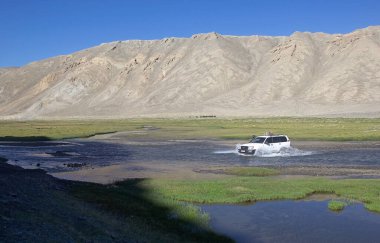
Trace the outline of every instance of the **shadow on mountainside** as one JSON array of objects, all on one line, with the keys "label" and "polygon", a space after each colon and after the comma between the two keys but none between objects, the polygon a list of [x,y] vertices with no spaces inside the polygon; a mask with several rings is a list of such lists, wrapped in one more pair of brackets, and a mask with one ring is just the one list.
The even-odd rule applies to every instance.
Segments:
[{"label": "shadow on mountainside", "polygon": [[0,242],[34,242],[38,241],[47,242],[71,242],[75,241],[94,242],[210,242],[230,241],[229,239],[218,235],[191,222],[173,217],[169,217],[172,213],[172,209],[158,204],[148,198],[149,190],[140,186],[142,180],[131,180],[108,185],[60,180],[46,174],[42,169],[28,170],[5,163],[6,159],[0,159]]}]

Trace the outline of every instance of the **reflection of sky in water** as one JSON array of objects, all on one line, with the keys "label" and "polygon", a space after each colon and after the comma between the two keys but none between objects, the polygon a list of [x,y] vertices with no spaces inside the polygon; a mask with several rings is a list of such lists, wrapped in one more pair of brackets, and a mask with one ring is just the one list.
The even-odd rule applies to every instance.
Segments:
[{"label": "reflection of sky in water", "polygon": [[149,163],[162,162],[170,164],[179,164],[184,163],[195,166],[200,165],[240,165],[244,166],[251,165],[300,166],[315,165],[353,166],[372,167],[376,167],[380,168],[380,149],[376,148],[338,148],[334,149],[328,148],[324,149],[322,148],[311,150],[300,150],[295,148],[280,154],[268,154],[261,157],[253,156],[242,156],[237,154],[234,150],[234,146],[221,145],[213,141],[156,141],[130,141],[126,144],[120,143],[109,143],[98,140],[94,140],[76,139],[63,142],[47,142],[43,144],[33,143],[29,146],[12,146],[8,143],[0,142],[0,156],[10,159],[10,163],[17,164],[27,168],[35,168],[38,162],[42,168],[52,171],[66,169],[62,164],[73,163],[85,163],[90,166],[103,166],[117,163],[140,162]]},{"label": "reflection of sky in water", "polygon": [[380,214],[372,213],[364,209],[362,205],[355,204],[347,206],[343,211],[338,213],[330,211],[327,206],[327,202],[305,201],[272,201],[268,202],[259,202],[255,204],[246,206],[226,205],[210,205],[202,206],[203,210],[211,215],[211,225],[212,229],[219,233],[224,234],[232,238],[238,242],[377,242],[380,237]]},{"label": "reflection of sky in water", "polygon": [[113,163],[118,163],[122,161],[125,161],[128,156],[128,152],[125,147],[114,144],[91,142],[68,142],[57,144],[52,141],[51,146],[47,146],[51,142],[45,142],[42,146],[39,144],[32,144],[32,146],[10,146],[10,144],[5,144],[0,142],[0,155],[9,159],[9,163],[19,165],[25,168],[38,168],[36,165],[39,164],[39,168],[46,169],[47,171],[68,170],[73,170],[67,167],[63,164],[76,163],[86,164],[90,166],[104,166]]}]

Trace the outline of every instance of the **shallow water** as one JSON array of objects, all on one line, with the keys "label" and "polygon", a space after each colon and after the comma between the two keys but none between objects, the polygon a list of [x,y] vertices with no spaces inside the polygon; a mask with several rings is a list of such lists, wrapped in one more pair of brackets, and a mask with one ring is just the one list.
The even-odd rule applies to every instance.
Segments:
[{"label": "shallow water", "polygon": [[365,168],[380,168],[380,146],[366,146],[360,143],[356,145],[331,147],[328,143],[324,146],[313,147],[305,145],[300,149],[295,147],[282,153],[264,154],[260,156],[240,155],[236,152],[234,144],[227,144],[223,141],[207,140],[174,140],[156,141],[147,139],[139,140],[99,140],[75,139],[58,142],[28,143],[0,143],[0,156],[8,158],[11,164],[19,165],[28,168],[42,168],[50,172],[69,170],[74,170],[65,166],[69,163],[80,163],[85,164],[89,167],[104,166],[112,164],[144,163],[162,163],[172,165],[188,165],[196,167],[199,165],[222,166],[320,166],[358,167]]},{"label": "shallow water", "polygon": [[211,218],[211,226],[214,231],[228,236],[238,242],[348,242],[378,242],[380,235],[380,214],[371,213],[364,209],[363,205],[357,204],[349,205],[340,213],[330,211],[327,206],[328,202],[326,201],[319,202],[315,201],[271,201],[269,202],[259,202],[255,204],[242,206],[232,205],[207,205],[201,206],[202,210],[210,214]]},{"label": "shallow water", "polygon": [[66,165],[70,163],[86,164],[88,166],[104,166],[125,161],[129,154],[128,149],[124,146],[118,146],[117,144],[99,143],[95,143],[84,141],[66,140],[60,143],[54,142],[26,143],[0,143],[0,156],[9,159],[8,163],[21,166],[24,168],[41,168],[49,172],[63,171],[68,170],[73,170],[76,168],[68,168]]},{"label": "shallow water", "polygon": [[[155,164],[162,163],[172,166],[190,165],[194,168],[205,166],[257,166],[266,165],[283,167],[288,166],[328,166],[374,168],[380,169],[380,146],[374,145],[368,146],[362,143],[332,145],[328,143],[322,143],[317,146],[306,143],[294,147],[290,150],[275,154],[265,154],[261,156],[251,156],[239,155],[235,149],[235,144],[226,141],[206,140],[169,140],[129,139],[119,138],[115,140],[75,139],[56,142],[20,143],[0,142],[0,157],[5,157],[9,159],[11,164],[19,165],[25,168],[41,168],[51,172],[78,170],[78,168],[67,168],[67,163],[84,163],[86,168],[119,164],[132,164],[127,170],[145,170],[144,164]],[[380,235],[380,215],[367,212],[361,205],[350,205],[342,213],[335,213],[328,211],[327,202],[274,201],[276,202],[261,202],[248,206],[222,206],[214,205],[202,206],[203,210],[210,213],[214,230],[228,235],[239,242],[376,242]]]}]

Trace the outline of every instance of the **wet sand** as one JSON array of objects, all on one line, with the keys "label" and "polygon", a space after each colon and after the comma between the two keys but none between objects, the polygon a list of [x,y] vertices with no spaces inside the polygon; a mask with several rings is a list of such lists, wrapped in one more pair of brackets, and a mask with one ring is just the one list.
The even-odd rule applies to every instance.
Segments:
[{"label": "wet sand", "polygon": [[[153,178],[176,179],[213,179],[231,177],[231,175],[224,174],[224,170],[231,167],[218,167],[220,166],[210,167],[205,166],[202,168],[198,167],[194,168],[190,166],[173,166],[165,164],[154,165],[150,164],[137,163],[133,165],[124,165],[122,164],[90,169],[83,169],[75,171],[51,173],[54,177],[62,179],[100,183],[107,184],[125,179],[140,178]],[[286,167],[282,168],[279,168],[281,174],[273,177],[291,178],[315,176],[322,176],[334,178],[380,178],[380,169],[348,168],[325,167]]]},{"label": "wet sand", "polygon": [[130,164],[126,165],[122,164],[108,166],[89,169],[83,169],[75,171],[51,173],[54,177],[62,179],[70,180],[91,182],[107,184],[126,179],[143,178],[153,178],[176,179],[211,179],[228,177],[230,176],[219,172],[220,168],[211,169],[208,167],[203,168],[209,170],[204,174],[200,168],[196,169],[190,166],[182,166],[180,165],[174,166],[166,164],[146,164],[142,163]]}]

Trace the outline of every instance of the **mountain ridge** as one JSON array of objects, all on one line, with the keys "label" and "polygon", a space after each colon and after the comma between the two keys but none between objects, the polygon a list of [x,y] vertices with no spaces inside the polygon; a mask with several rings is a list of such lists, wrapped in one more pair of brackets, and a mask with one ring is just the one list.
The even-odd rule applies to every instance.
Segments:
[{"label": "mountain ridge", "polygon": [[234,36],[222,35],[214,32],[197,34],[189,38],[166,38],[158,40],[131,40],[106,43],[67,55],[58,56],[30,63],[24,66],[15,68],[0,68],[0,116],[4,119],[77,118],[182,117],[205,115],[215,115],[219,117],[272,116],[380,116],[380,42],[380,26],[371,26],[345,34],[333,34],[302,32],[295,32],[289,36]]}]

